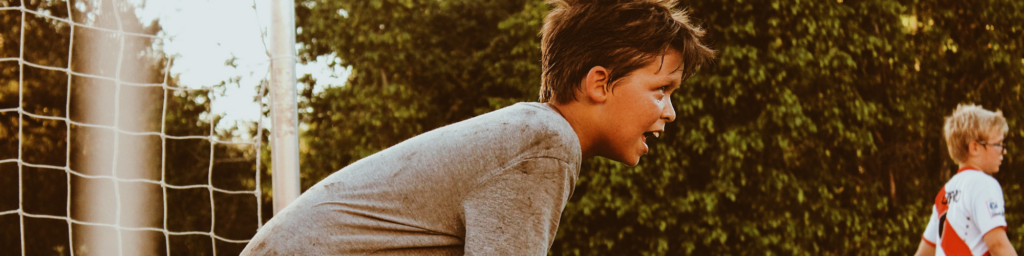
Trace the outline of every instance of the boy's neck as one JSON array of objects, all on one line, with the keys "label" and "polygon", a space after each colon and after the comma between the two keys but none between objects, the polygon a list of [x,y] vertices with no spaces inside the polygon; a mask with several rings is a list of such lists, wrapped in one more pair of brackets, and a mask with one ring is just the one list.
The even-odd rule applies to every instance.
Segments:
[{"label": "boy's neck", "polygon": [[980,165],[973,164],[969,162],[964,162],[966,163],[960,163],[959,166],[958,173],[968,170],[975,170],[989,175],[992,176],[993,174],[981,169],[981,168],[976,167]]},{"label": "boy's neck", "polygon": [[587,160],[595,155],[591,147],[594,143],[592,127],[583,124],[588,123],[584,119],[588,118],[588,114],[577,106],[580,102],[572,102],[568,104],[559,104],[551,102],[545,103],[562,116],[570,125],[576,134],[579,141],[583,160]]},{"label": "boy's neck", "polygon": [[963,164],[963,163],[959,165],[959,168],[957,172],[958,173],[969,170],[978,170],[978,168],[971,166],[973,165],[967,164]]}]

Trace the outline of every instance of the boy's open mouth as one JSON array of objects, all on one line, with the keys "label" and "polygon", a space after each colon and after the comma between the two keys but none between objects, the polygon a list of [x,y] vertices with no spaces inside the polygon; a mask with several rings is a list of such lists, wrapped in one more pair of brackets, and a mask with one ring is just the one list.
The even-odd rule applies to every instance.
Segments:
[{"label": "boy's open mouth", "polygon": [[645,132],[643,135],[645,139],[651,136],[653,136],[656,138],[660,137],[661,133],[662,132],[655,131],[651,131],[649,132]]}]

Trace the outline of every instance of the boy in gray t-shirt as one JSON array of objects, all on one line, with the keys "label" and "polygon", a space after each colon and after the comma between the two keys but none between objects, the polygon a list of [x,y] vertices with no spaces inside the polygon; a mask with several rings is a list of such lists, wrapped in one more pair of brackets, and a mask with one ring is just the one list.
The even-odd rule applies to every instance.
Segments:
[{"label": "boy in gray t-shirt", "polygon": [[701,65],[713,58],[713,52],[698,42],[704,31],[690,25],[683,14],[670,8],[675,3],[658,1],[568,0],[551,2],[556,6],[545,20],[542,36],[542,79],[540,103],[521,103],[422,134],[347,166],[316,184],[264,225],[243,251],[242,255],[544,255],[553,241],[562,210],[573,191],[582,160],[598,155],[634,166],[647,151],[646,137],[660,135],[666,123],[676,118],[669,95]]}]

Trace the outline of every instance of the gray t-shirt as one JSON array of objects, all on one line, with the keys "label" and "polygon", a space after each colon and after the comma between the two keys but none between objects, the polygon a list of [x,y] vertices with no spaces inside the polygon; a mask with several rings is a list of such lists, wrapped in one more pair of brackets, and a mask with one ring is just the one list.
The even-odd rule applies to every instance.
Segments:
[{"label": "gray t-shirt", "polygon": [[514,105],[422,134],[352,164],[332,174],[312,187],[262,227],[244,250],[243,255],[545,255],[555,236],[561,213],[575,186],[582,158],[579,140],[569,123],[553,109],[543,103],[519,103]]}]

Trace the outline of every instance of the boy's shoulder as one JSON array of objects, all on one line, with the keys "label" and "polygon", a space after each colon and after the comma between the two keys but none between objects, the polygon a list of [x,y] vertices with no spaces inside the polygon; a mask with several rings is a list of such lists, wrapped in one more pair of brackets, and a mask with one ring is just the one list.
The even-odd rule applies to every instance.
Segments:
[{"label": "boy's shoulder", "polygon": [[947,190],[988,191],[1001,191],[1001,184],[992,176],[976,170],[966,170],[955,175],[947,182],[946,187]]},{"label": "boy's shoulder", "polygon": [[570,124],[556,111],[546,104],[535,102],[522,102],[479,116],[486,117],[496,125],[517,127],[524,132],[538,132],[543,133],[547,132],[568,133],[575,134]]},{"label": "boy's shoulder", "polygon": [[582,156],[579,140],[571,125],[556,111],[546,104],[533,102],[515,104],[427,132],[392,147],[382,152],[399,151],[405,154],[414,151],[428,150],[435,152],[443,152],[450,157],[492,157],[503,160],[497,161],[505,164],[528,158],[540,157],[555,158],[570,163],[580,164]]},{"label": "boy's shoulder", "polygon": [[[489,133],[497,140],[505,141],[535,150],[539,150],[560,148],[580,158],[581,154],[579,139],[572,127],[565,118],[547,104],[534,102],[519,103],[467,120],[474,131]],[[576,163],[581,159],[575,159]]]},{"label": "boy's shoulder", "polygon": [[965,170],[955,175],[950,181],[956,180],[960,180],[962,182],[973,185],[994,185],[998,186],[999,182],[994,177],[983,172],[978,170]]}]

